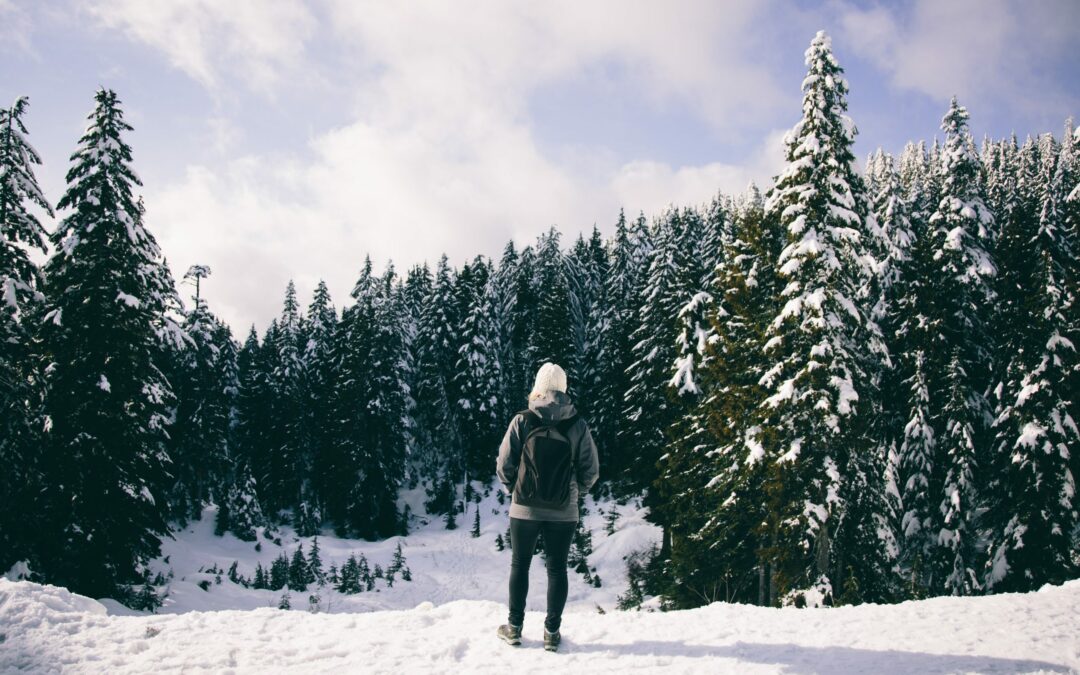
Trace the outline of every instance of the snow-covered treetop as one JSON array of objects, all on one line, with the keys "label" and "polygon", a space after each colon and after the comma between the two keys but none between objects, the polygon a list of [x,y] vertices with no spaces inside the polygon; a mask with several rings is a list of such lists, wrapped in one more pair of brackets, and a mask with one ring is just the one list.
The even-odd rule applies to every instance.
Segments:
[{"label": "snow-covered treetop", "polygon": [[53,211],[38,185],[33,172],[33,165],[41,165],[41,158],[26,138],[28,132],[22,119],[29,105],[27,97],[18,97],[10,109],[0,109],[0,202],[4,218],[0,225],[0,240],[7,242],[20,242],[45,251],[45,232],[37,218],[25,209],[22,201],[27,200],[38,206],[51,216]]},{"label": "snow-covered treetop", "polygon": [[[789,243],[781,255],[781,272],[790,277],[807,261],[814,261],[815,275],[820,275],[823,282],[834,276],[851,261],[867,279],[873,275],[872,261],[864,258],[859,250],[867,244],[863,239],[867,234],[876,234],[876,222],[869,215],[862,180],[855,170],[852,149],[856,128],[846,113],[847,84],[842,76],[843,71],[832,54],[830,40],[824,32],[818,32],[806,53],[808,73],[803,82],[803,117],[786,136],[787,163],[766,203],[766,210],[778,214],[789,235]],[[853,294],[856,289],[843,287],[839,292]]]},{"label": "snow-covered treetop", "polygon": [[185,280],[190,279],[202,279],[211,275],[211,268],[207,265],[198,264],[190,266],[184,277]]},{"label": "snow-covered treetop", "polygon": [[39,187],[33,171],[33,164],[41,165],[41,158],[26,139],[27,131],[22,118],[28,106],[28,99],[20,96],[9,109],[0,109],[0,305],[6,306],[17,318],[21,313],[21,298],[34,293],[39,281],[36,267],[28,257],[26,247],[46,250],[46,233],[39,220],[27,207],[31,203],[37,205],[50,215],[54,213]]},{"label": "snow-covered treetop", "polygon": [[966,283],[996,275],[996,268],[983,246],[990,236],[989,224],[994,220],[980,193],[980,174],[982,167],[967,126],[969,114],[954,96],[941,125],[946,134],[945,144],[940,153],[940,168],[942,179],[942,194],[937,210],[931,218],[931,223],[937,228],[936,243],[938,249],[937,258],[952,252],[959,252],[961,260],[949,265],[950,270]]},{"label": "snow-covered treetop", "polygon": [[143,184],[130,166],[132,159],[131,149],[121,138],[121,133],[133,130],[124,120],[120,102],[115,92],[102,88],[95,94],[95,106],[88,117],[90,121],[71,159],[73,164],[66,177],[70,187],[57,206],[61,208],[76,206],[80,203],[99,204],[105,191],[109,191],[130,218],[137,212],[131,186]]}]

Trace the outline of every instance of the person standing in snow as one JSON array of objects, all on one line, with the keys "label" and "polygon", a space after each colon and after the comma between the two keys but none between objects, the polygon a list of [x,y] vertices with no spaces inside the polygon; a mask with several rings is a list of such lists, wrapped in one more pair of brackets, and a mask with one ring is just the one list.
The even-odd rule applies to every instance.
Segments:
[{"label": "person standing in snow", "polygon": [[599,470],[597,449],[586,423],[578,414],[567,392],[567,376],[560,366],[549,362],[543,364],[537,373],[527,410],[514,416],[500,446],[497,464],[497,476],[512,497],[509,514],[512,557],[509,584],[509,620],[497,630],[498,636],[511,645],[520,645],[528,587],[528,575],[538,536],[543,535],[548,582],[544,642],[545,650],[556,651],[561,640],[560,627],[568,590],[567,557],[579,515],[577,499],[597,481]]}]

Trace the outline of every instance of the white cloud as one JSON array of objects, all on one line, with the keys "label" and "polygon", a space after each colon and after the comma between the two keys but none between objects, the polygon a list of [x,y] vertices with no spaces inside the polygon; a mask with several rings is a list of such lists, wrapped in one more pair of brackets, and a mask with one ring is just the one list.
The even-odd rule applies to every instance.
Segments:
[{"label": "white cloud", "polygon": [[77,0],[85,11],[106,28],[118,30],[130,38],[148,45],[164,53],[172,64],[208,88],[217,89],[224,86],[224,73],[237,74],[246,79],[249,87],[266,92],[278,81],[283,72],[297,69],[304,50],[304,43],[314,32],[318,22],[302,0]]},{"label": "white cloud", "polygon": [[700,166],[672,167],[666,163],[644,160],[629,163],[621,167],[610,184],[619,204],[626,206],[630,213],[642,211],[648,215],[656,215],[669,205],[682,206],[700,205],[709,202],[719,191],[730,195],[741,194],[752,181],[763,189],[770,185],[773,177],[781,171],[784,161],[784,130],[772,131],[753,155],[737,165],[716,162]]},{"label": "white cloud", "polygon": [[0,0],[0,51],[17,51],[29,54],[32,53],[30,38],[30,33],[32,29],[32,22],[27,12],[12,0]]},{"label": "white cloud", "polygon": [[[320,24],[303,5],[280,0],[250,25],[249,4],[92,0],[91,9],[104,24],[166,53],[173,64],[212,90],[240,79],[266,83],[311,75],[356,91],[350,122],[330,130],[313,131],[307,149],[284,157],[270,149],[214,166],[191,166],[176,184],[146,187],[148,217],[177,272],[194,263],[207,263],[215,270],[204,291],[216,310],[239,330],[253,321],[262,326],[278,312],[284,285],[293,277],[304,294],[325,277],[339,305],[345,301],[365,254],[381,265],[392,258],[400,267],[447,253],[457,264],[478,253],[496,256],[509,238],[525,244],[552,224],[571,236],[596,224],[607,230],[621,207],[654,215],[668,204],[697,204],[708,200],[721,188],[740,192],[751,178],[767,180],[779,163],[779,151],[760,150],[743,168],[722,164],[676,167],[644,157],[616,161],[616,148],[547,148],[533,135],[528,98],[538,89],[614,63],[645,105],[688,107],[711,127],[718,138],[733,137],[796,106],[797,90],[781,96],[772,75],[754,57],[752,24],[760,19],[763,3],[682,2],[658,12],[654,3],[477,2],[468,7],[442,2],[387,3],[328,0]],[[210,127],[221,148],[228,148],[243,122],[215,119]],[[764,148],[775,149],[775,133]]]},{"label": "white cloud", "polygon": [[944,102],[955,94],[964,102],[987,105],[1000,104],[1021,108],[1036,99],[1043,107],[1051,97],[1061,97],[1059,83],[1051,82],[1049,73],[1039,72],[1036,64],[1046,63],[1047,57],[1066,49],[1074,49],[1080,20],[1080,5],[1073,0],[1026,2],[1011,0],[918,0],[904,12],[882,5],[863,8],[845,4],[839,6],[843,41],[887,73],[894,87],[921,92]]}]

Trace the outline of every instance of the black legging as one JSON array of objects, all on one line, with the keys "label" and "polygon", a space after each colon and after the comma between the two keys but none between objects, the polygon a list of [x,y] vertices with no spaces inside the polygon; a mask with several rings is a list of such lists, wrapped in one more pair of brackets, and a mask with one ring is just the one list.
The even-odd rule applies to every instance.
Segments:
[{"label": "black legging", "polygon": [[568,592],[567,557],[576,526],[576,522],[538,521],[510,518],[510,531],[512,550],[511,572],[509,582],[509,624],[520,627],[523,623],[529,582],[528,575],[538,536],[542,531],[544,540],[544,552],[548,576],[546,630],[553,633],[558,631]]}]

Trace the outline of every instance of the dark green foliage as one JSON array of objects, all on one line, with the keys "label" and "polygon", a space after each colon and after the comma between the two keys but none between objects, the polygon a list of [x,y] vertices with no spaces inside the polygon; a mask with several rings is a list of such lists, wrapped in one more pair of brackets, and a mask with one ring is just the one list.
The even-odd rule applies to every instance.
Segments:
[{"label": "dark green foliage", "polygon": [[[39,317],[42,282],[41,273],[28,254],[32,251],[46,251],[46,232],[30,208],[36,206],[51,216],[53,212],[36,182],[33,166],[42,164],[40,157],[28,142],[24,117],[29,101],[20,96],[10,109],[0,109],[0,289],[5,289],[0,298],[0,467],[0,504],[30,504],[40,486],[37,448],[41,441],[37,413],[41,395],[41,382],[35,367],[30,340],[35,331],[30,317]],[[30,558],[35,520],[20,510],[8,507],[0,510],[0,568],[7,570],[16,561]]]},{"label": "dark green foliage", "polygon": [[163,370],[169,355],[190,343],[174,320],[180,304],[155,240],[143,224],[143,212],[132,191],[140,183],[130,166],[131,152],[121,135],[129,130],[114,92],[99,90],[88,127],[72,159],[67,190],[57,206],[68,211],[51,238],[56,250],[46,266],[46,307],[40,327],[47,395],[44,406],[46,435],[42,450],[42,491],[39,495],[38,566],[48,580],[94,597],[110,596],[120,583],[134,581],[145,562],[158,554],[161,537],[169,533],[167,491],[171,482],[167,432],[176,402]]},{"label": "dark green foliage", "polygon": [[475,511],[473,525],[470,531],[470,536],[474,538],[479,538],[481,533],[480,526],[480,517],[479,508],[476,508]]},{"label": "dark green foliage", "polygon": [[306,557],[303,552],[303,547],[301,543],[294,553],[288,567],[288,585],[291,590],[298,591],[305,591],[308,585],[314,582],[314,578],[312,574]]},{"label": "dark green foliage", "polygon": [[290,568],[289,561],[284,552],[283,552],[276,558],[271,565],[267,581],[267,585],[270,590],[279,590],[285,587],[289,582],[289,576]]},{"label": "dark green foliage", "polygon": [[269,581],[266,573],[260,562],[257,564],[252,583],[252,587],[255,589],[264,589],[269,588]]}]

